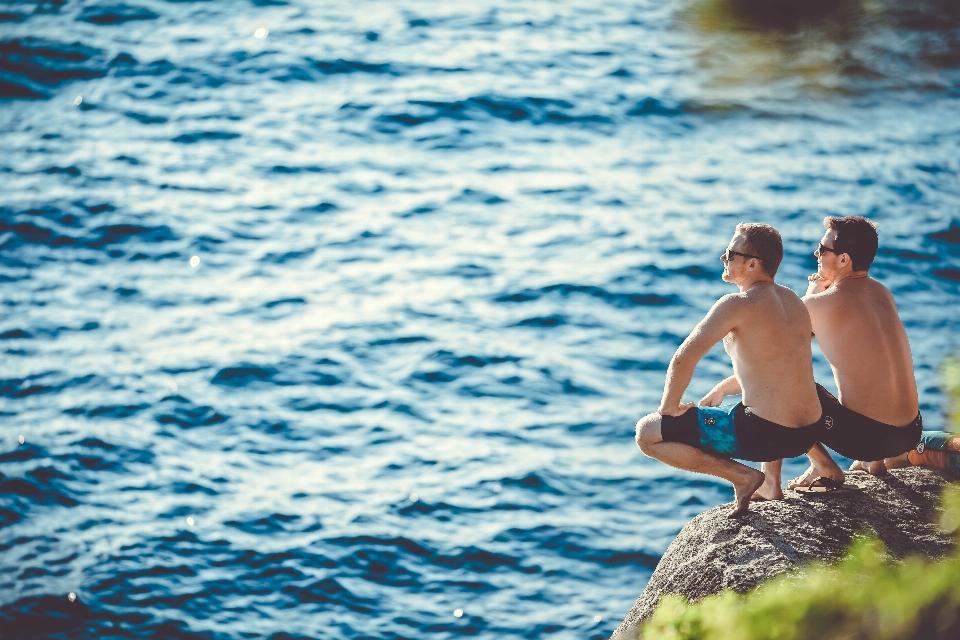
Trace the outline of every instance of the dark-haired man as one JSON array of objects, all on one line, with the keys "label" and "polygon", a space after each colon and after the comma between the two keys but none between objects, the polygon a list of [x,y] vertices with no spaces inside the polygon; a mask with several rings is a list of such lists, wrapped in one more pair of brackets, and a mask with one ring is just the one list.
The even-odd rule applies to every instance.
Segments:
[{"label": "dark-haired man", "polygon": [[[739,287],[739,293],[728,294],[717,301],[675,353],[668,368],[663,395],[658,411],[641,418],[636,424],[636,441],[642,453],[678,468],[714,475],[733,483],[736,503],[728,514],[731,518],[747,512],[752,495],[764,484],[765,474],[732,459],[766,462],[804,454],[818,440],[822,430],[822,413],[812,369],[810,320],[801,299],[789,289],[773,282],[784,252],[780,235],[772,226],[760,224],[739,224],[726,252],[720,257],[724,264],[722,279]],[[691,380],[696,364],[721,339],[733,363],[734,375],[720,382],[699,404],[681,403],[682,395]],[[742,393],[742,403],[727,407],[719,407],[723,397]]]},{"label": "dark-haired man", "polygon": [[[878,248],[876,224],[860,216],[824,219],[825,233],[815,254],[818,260],[818,271],[809,277],[810,283],[804,301],[810,316],[815,337],[832,368],[839,393],[839,401],[829,396],[824,407],[833,416],[833,425],[826,425],[821,442],[839,453],[856,460],[850,470],[862,469],[874,474],[883,473],[888,466],[901,466],[908,462],[893,459],[904,456],[919,442],[922,426],[910,347],[892,295],[886,287],[867,274]],[[809,452],[811,466],[804,474],[788,483],[789,488],[808,485],[820,476],[843,482],[844,473],[820,444]]]}]

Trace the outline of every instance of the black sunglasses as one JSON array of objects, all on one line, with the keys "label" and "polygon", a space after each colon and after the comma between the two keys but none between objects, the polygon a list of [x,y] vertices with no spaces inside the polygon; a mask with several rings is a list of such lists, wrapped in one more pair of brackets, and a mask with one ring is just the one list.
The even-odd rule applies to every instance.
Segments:
[{"label": "black sunglasses", "polygon": [[824,252],[830,252],[836,254],[834,255],[839,255],[839,252],[832,248],[824,246],[821,241],[815,254],[816,257],[822,256]]},{"label": "black sunglasses", "polygon": [[745,258],[752,258],[762,260],[760,256],[734,251],[728,248],[723,255],[724,259],[728,262],[731,260],[731,256],[736,255],[741,256]]}]

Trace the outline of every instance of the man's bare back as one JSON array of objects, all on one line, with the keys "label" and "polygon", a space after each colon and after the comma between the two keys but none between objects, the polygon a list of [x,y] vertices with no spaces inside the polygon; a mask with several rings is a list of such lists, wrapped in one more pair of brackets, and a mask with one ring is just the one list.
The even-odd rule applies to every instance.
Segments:
[{"label": "man's bare back", "polygon": [[841,404],[865,416],[890,425],[905,425],[915,418],[918,412],[918,398],[911,353],[906,332],[899,317],[893,297],[886,287],[864,273],[843,278],[825,291],[807,296],[805,300],[817,341],[833,370]]},{"label": "man's bare back", "polygon": [[724,347],[732,359],[734,372],[743,393],[743,404],[761,417],[787,427],[800,427],[816,422],[820,416],[820,407],[813,375],[809,346],[806,342],[811,331],[810,319],[800,298],[790,289],[774,283],[758,282],[743,293],[729,295],[738,298],[738,326],[723,339]]}]

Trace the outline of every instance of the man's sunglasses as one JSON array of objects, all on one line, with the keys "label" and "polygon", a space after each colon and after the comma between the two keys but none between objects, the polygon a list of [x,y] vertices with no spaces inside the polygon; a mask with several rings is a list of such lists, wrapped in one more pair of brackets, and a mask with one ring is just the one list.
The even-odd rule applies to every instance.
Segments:
[{"label": "man's sunglasses", "polygon": [[832,248],[824,246],[821,241],[815,254],[817,257],[821,256],[826,252],[830,252],[836,254],[834,255],[839,255],[839,252]]},{"label": "man's sunglasses", "polygon": [[727,249],[723,255],[725,261],[729,262],[734,255],[741,256],[745,258],[752,258],[760,260],[763,259],[759,256],[748,254]]}]

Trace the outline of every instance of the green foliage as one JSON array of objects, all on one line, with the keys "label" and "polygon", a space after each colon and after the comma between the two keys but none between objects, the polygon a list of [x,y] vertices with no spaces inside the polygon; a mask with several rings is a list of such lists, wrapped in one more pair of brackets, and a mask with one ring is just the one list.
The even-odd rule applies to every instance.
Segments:
[{"label": "green foliage", "polygon": [[[836,565],[815,564],[796,574],[787,574],[762,585],[745,596],[728,590],[692,605],[675,596],[666,596],[641,632],[643,640],[928,640],[960,638],[960,550],[943,559],[909,558],[901,562],[892,561],[876,537],[862,536],[855,541],[844,560]],[[949,533],[960,534],[960,485],[952,485],[944,493],[940,528]]]},{"label": "green foliage", "polygon": [[941,366],[941,372],[942,387],[946,394],[952,398],[951,418],[955,427],[960,427],[960,357],[953,357],[947,359]]}]

